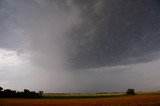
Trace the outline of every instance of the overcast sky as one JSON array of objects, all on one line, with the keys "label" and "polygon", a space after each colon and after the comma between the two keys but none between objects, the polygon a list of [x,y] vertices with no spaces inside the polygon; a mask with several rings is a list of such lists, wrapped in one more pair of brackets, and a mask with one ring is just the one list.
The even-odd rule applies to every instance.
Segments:
[{"label": "overcast sky", "polygon": [[155,91],[160,90],[160,0],[0,0],[0,86],[17,90],[22,90],[25,88],[32,90],[42,90],[45,92],[94,92],[105,92],[124,91],[129,88],[133,88],[137,91]]}]

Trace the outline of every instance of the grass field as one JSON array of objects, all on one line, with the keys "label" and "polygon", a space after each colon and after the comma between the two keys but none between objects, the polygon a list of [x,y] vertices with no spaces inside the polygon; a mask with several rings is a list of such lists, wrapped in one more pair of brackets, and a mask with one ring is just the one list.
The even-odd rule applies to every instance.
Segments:
[{"label": "grass field", "polygon": [[[0,106],[160,106],[160,94],[158,93],[149,93],[145,94],[140,94],[132,96],[122,96],[121,94],[117,94],[119,96],[116,96],[116,94],[60,94],[61,95],[53,94],[49,94],[45,95],[46,97],[42,99],[5,99],[5,98],[0,99]],[[53,99],[50,99],[48,98],[52,98]],[[59,96],[58,98],[56,97]],[[106,97],[101,97],[104,96]],[[72,98],[75,97],[77,98]],[[63,97],[64,95],[64,99]],[[93,95],[93,99],[92,97]],[[96,97],[97,95],[97,99]],[[60,98],[61,97],[63,98]]]},{"label": "grass field", "polygon": [[115,97],[119,97],[124,96],[124,93],[113,93],[109,94],[46,94],[42,95],[44,96],[44,99],[75,99],[90,98],[106,98]]}]

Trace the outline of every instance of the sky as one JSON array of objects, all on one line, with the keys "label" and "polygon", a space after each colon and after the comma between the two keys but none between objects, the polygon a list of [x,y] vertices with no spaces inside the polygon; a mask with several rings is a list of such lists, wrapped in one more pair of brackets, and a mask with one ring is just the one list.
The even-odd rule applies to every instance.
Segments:
[{"label": "sky", "polygon": [[160,13],[160,0],[0,0],[0,87],[18,90],[28,89],[37,91],[42,89],[44,92],[63,93],[84,93],[107,92],[124,92],[129,88],[133,88],[137,91],[156,91],[160,90]]}]

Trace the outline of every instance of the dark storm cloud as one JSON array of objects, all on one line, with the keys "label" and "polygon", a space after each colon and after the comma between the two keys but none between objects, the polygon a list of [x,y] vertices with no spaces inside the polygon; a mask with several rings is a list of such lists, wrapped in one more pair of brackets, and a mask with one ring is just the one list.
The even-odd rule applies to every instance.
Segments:
[{"label": "dark storm cloud", "polygon": [[[160,2],[157,0],[88,0],[56,0],[52,1],[48,0],[44,1],[43,0],[13,1],[2,1],[0,3],[0,23],[1,21],[0,30],[1,33],[0,38],[0,48],[17,49],[23,50],[34,51],[39,54],[33,54],[33,52],[31,54],[33,58],[32,62],[38,64],[47,68],[52,69],[53,64],[56,63],[57,64],[53,66],[59,66],[57,65],[62,64],[71,69],[81,69],[96,68],[100,67],[130,64],[148,62],[154,60],[159,56],[152,55],[159,51],[160,41],[159,31],[160,27],[160,19],[159,8]],[[64,67],[60,65],[59,67]]]},{"label": "dark storm cloud", "polygon": [[27,88],[32,89],[37,91],[42,89],[46,92],[92,92],[115,91],[123,91],[127,88],[134,88],[140,90],[148,90],[159,89],[160,62],[159,58],[160,54],[159,48],[160,44],[160,29],[160,16],[159,12],[160,8],[158,0],[0,0],[0,85],[6,88],[10,88],[20,90]]},{"label": "dark storm cloud", "polygon": [[81,17],[83,21],[72,29],[70,33],[70,43],[69,55],[70,67],[74,69],[85,69],[98,67],[109,66],[140,63],[152,61],[158,57],[154,56],[149,55],[160,50],[160,13],[159,15],[160,9],[160,2],[157,0],[75,0],[75,5],[79,7]]}]

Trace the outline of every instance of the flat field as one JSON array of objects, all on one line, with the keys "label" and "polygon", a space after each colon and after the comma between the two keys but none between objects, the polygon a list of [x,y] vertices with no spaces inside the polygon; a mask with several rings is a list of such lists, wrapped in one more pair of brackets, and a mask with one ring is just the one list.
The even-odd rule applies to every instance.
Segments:
[{"label": "flat field", "polygon": [[[1,98],[0,101],[0,106],[160,106],[160,94],[158,93],[149,94],[151,93],[147,94],[141,94],[130,96],[123,96],[118,94],[118,96],[109,96],[109,94],[75,94],[76,95],[72,94],[70,96],[72,96],[70,99],[69,96],[70,95],[62,95],[64,94],[58,95],[53,95],[51,94],[46,96],[46,98],[40,99],[23,99]],[[53,98],[59,96],[61,97],[66,96],[65,98]],[[100,95],[107,95],[105,96],[107,97],[103,97]],[[53,97],[49,99],[48,96],[49,96]],[[72,98],[75,97],[77,97],[78,98]],[[92,97],[93,95],[93,98],[89,98]],[[98,98],[94,97],[97,96]],[[85,96],[89,95],[88,96],[88,97]],[[67,96],[67,100],[66,98]],[[108,95],[108,98],[107,96]],[[79,99],[78,97],[79,96]],[[81,97],[83,98],[80,98]]]}]

